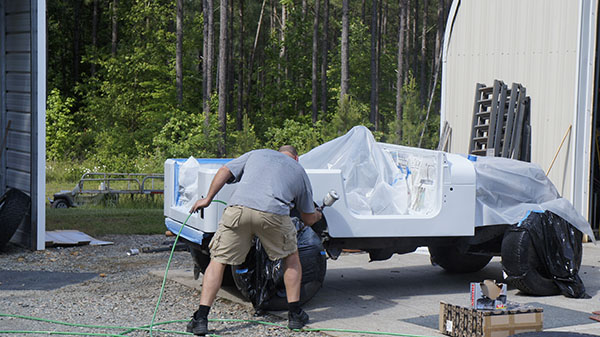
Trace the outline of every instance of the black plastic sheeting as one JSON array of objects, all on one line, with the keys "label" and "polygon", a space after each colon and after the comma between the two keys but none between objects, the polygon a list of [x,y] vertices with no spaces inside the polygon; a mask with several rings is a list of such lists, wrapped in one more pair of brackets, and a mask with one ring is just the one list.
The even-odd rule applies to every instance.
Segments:
[{"label": "black plastic sheeting", "polygon": [[20,190],[12,188],[9,188],[0,198],[0,249],[2,249],[10,240],[18,228],[28,217],[31,206],[31,198],[26,194]]},{"label": "black plastic sheeting", "polygon": [[[287,310],[287,302],[283,277],[283,260],[270,261],[258,238],[254,238],[254,247],[249,253],[244,264],[237,266],[232,266],[234,273],[234,280],[237,287],[244,296],[250,300],[257,311],[264,310]],[[302,282],[300,303],[305,303],[321,288],[326,270],[326,256],[319,236],[309,227],[304,227],[299,219],[292,218],[298,231],[297,236],[299,254],[302,267]]]},{"label": "black plastic sheeting", "polygon": [[585,287],[581,279],[578,274],[581,263],[582,255],[582,233],[568,222],[554,213],[549,211],[542,212],[532,212],[517,226],[528,231],[534,248],[539,259],[545,271],[546,276],[553,279],[556,285],[560,290],[563,295],[573,298],[589,298],[585,291]]}]

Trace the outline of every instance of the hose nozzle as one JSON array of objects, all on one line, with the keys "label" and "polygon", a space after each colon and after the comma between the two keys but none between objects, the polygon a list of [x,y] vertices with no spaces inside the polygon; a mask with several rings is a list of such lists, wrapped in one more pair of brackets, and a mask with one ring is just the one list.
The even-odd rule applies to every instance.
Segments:
[{"label": "hose nozzle", "polygon": [[330,190],[327,194],[323,199],[323,203],[322,208],[333,205],[339,198],[339,196],[335,190]]}]

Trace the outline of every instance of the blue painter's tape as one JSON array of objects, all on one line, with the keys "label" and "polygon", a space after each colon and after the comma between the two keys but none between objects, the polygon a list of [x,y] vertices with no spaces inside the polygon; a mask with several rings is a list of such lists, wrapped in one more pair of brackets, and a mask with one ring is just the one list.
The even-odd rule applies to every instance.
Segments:
[{"label": "blue painter's tape", "polygon": [[246,268],[242,269],[238,269],[234,272],[236,272],[236,274],[243,274],[248,272],[248,269]]},{"label": "blue painter's tape", "polygon": [[326,251],[321,251],[320,254],[322,255],[326,255]]},{"label": "blue painter's tape", "polygon": [[[202,164],[209,163],[224,164],[232,160],[232,158],[197,158],[198,163]],[[183,163],[189,159],[176,158],[178,159],[172,159],[178,163]]]},{"label": "blue painter's tape", "polygon": [[165,225],[169,231],[175,234],[179,233],[181,229],[180,237],[181,237],[187,240],[201,245],[204,238],[207,237],[207,234],[201,231],[195,229],[188,226],[184,226],[182,230],[181,228],[183,224],[177,221],[173,220],[169,218],[165,218]]},{"label": "blue painter's tape", "polygon": [[179,204],[179,199],[180,197],[178,185],[179,185],[178,180],[179,182],[179,164],[176,160],[174,167],[174,183],[173,185],[174,189],[174,193],[175,199],[174,197],[175,205],[177,205]]},{"label": "blue painter's tape", "polygon": [[523,221],[527,219],[532,212],[537,213],[544,213],[544,211],[536,210],[529,210],[523,218],[518,222],[517,227],[519,227],[521,226]]}]

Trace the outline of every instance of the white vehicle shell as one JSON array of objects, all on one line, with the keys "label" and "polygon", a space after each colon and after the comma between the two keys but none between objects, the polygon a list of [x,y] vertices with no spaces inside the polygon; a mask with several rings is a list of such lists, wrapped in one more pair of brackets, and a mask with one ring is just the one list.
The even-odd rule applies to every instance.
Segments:
[{"label": "white vehicle shell", "polygon": [[[469,159],[459,155],[437,151],[379,143],[386,151],[407,153],[412,156],[428,158],[430,164],[426,167],[432,185],[427,192],[430,205],[426,213],[412,212],[406,214],[364,215],[353,211],[347,203],[341,171],[337,169],[306,169],[312,185],[314,201],[317,205],[322,205],[322,198],[331,190],[335,190],[341,198],[330,207],[324,208],[324,216],[327,221],[327,233],[330,238],[376,238],[473,236],[475,232],[476,179],[473,164]],[[168,159],[165,163],[164,212],[168,229],[177,234],[189,215],[189,208],[179,204],[179,169],[186,160],[180,159]],[[226,205],[220,202],[214,202],[201,213],[191,215],[181,235],[190,241],[199,243],[204,234],[215,232],[221,215]],[[196,198],[206,195],[211,182],[220,165],[226,163],[228,159],[198,159]],[[237,185],[227,183],[214,199],[226,202]]]}]

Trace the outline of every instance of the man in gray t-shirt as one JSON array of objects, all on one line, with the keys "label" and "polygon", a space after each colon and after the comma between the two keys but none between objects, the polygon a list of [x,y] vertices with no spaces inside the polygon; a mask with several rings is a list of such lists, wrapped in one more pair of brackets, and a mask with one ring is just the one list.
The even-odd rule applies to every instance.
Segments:
[{"label": "man in gray t-shirt", "polygon": [[190,212],[194,212],[209,206],[215,196],[226,183],[237,183],[236,189],[231,197],[220,221],[218,229],[209,245],[211,260],[204,274],[199,308],[194,314],[186,330],[200,336],[208,333],[207,318],[211,306],[221,285],[224,269],[227,264],[238,265],[243,263],[251,247],[253,236],[257,236],[271,260],[284,259],[284,281],[289,308],[288,316],[289,320],[288,327],[292,329],[301,329],[308,321],[308,315],[301,309],[299,304],[302,272],[296,241],[296,230],[289,216],[290,209],[296,207],[304,223],[309,226],[319,221],[322,217],[322,213],[314,207],[311,184],[305,171],[298,162],[298,156],[295,147],[285,145],[277,151],[266,149],[251,151],[229,162],[218,170],[209,188],[208,195],[194,204]]}]

